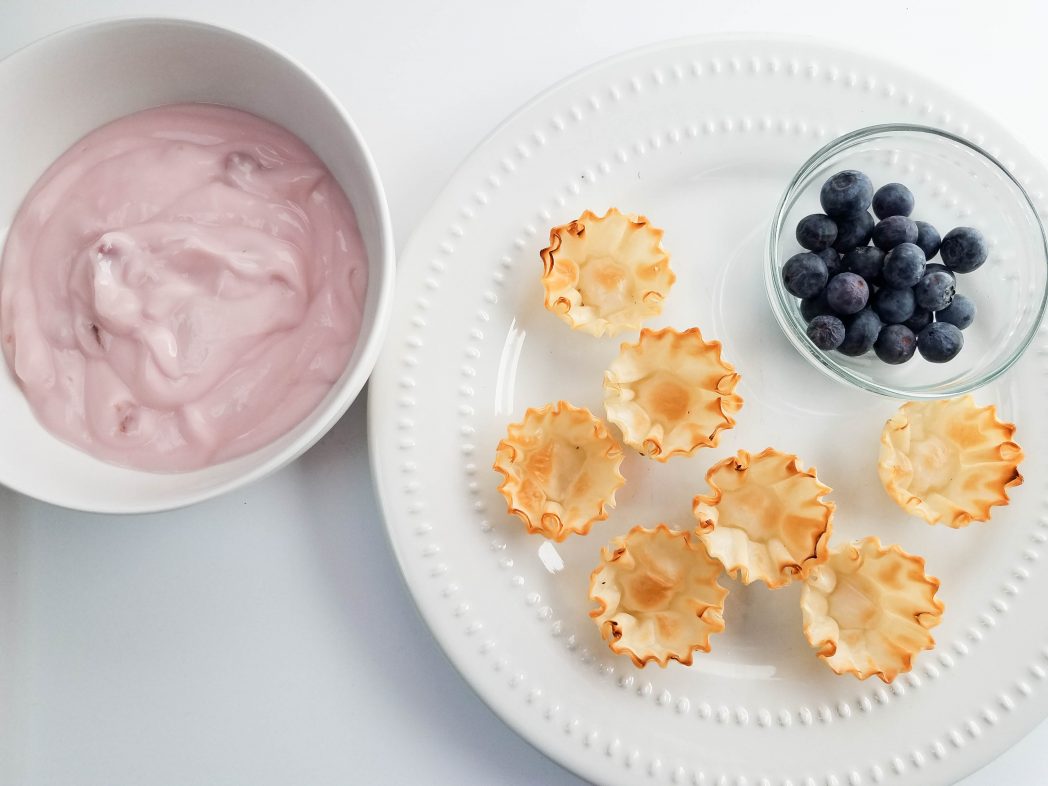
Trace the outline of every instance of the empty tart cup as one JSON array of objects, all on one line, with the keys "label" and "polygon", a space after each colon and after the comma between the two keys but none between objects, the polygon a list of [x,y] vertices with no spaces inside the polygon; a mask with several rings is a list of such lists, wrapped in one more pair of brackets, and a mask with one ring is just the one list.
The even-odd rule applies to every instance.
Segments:
[{"label": "empty tart cup", "polygon": [[962,528],[974,521],[988,521],[993,506],[1008,505],[1008,489],[1024,482],[1018,468],[1024,453],[1014,439],[1016,426],[1000,421],[993,406],[978,407],[970,396],[958,398],[905,403],[887,422],[882,433],[878,471],[885,490],[904,510],[932,524],[944,524],[953,528]]},{"label": "empty tart cup", "polygon": [[598,337],[638,329],[643,320],[660,314],[663,301],[675,280],[668,255],[661,245],[663,230],[655,228],[644,216],[625,214],[612,207],[602,217],[586,210],[576,221],[551,229],[549,246],[540,252],[543,264],[542,282],[545,290],[545,307],[559,316],[572,327]]},{"label": "empty tart cup", "polygon": [[608,419],[619,428],[626,443],[648,457],[663,462],[674,456],[688,456],[700,447],[716,447],[720,432],[735,425],[734,416],[742,406],[744,400],[734,392],[740,377],[731,364],[722,359],[720,342],[704,340],[698,327],[681,332],[668,328],[657,331],[642,329],[637,344],[623,343],[619,355],[604,375],[604,402]]},{"label": "empty tart cup", "polygon": [[694,497],[693,509],[700,537],[712,556],[720,560],[728,574],[748,584],[761,580],[773,589],[784,587],[795,579],[805,577],[810,569],[826,560],[835,505],[822,497],[832,490],[818,480],[814,468],[803,470],[796,456],[768,448],[755,456],[741,449],[737,455],[715,464],[705,475],[712,493]]},{"label": "empty tart cup", "polygon": [[615,491],[626,482],[619,469],[623,456],[622,448],[609,432],[607,426],[585,409],[562,401],[526,411],[523,422],[511,424],[504,439],[499,443],[493,468],[504,477],[499,489],[507,501],[508,511],[521,519],[529,532],[540,534],[555,541],[562,541],[572,533],[586,534],[595,521],[604,520],[615,503]]},{"label": "empty tart cup", "polygon": [[728,590],[717,582],[722,570],[721,565],[709,556],[704,546],[689,535],[661,524],[653,529],[637,526],[602,550],[602,563],[591,573],[589,597],[599,605],[590,612],[613,653],[627,655],[640,668],[653,661],[664,668],[671,659],[690,666],[695,650],[709,652],[709,636],[724,629],[723,608]]},{"label": "empty tart cup", "polygon": [[935,646],[929,630],[939,624],[945,605],[935,597],[940,581],[926,575],[924,559],[906,552],[896,545],[884,548],[876,537],[868,537],[831,551],[828,560],[811,571],[802,588],[801,605],[805,635],[818,654],[836,674],[849,673],[862,680],[877,675],[885,683],[891,683],[898,674],[910,671],[916,653]]}]

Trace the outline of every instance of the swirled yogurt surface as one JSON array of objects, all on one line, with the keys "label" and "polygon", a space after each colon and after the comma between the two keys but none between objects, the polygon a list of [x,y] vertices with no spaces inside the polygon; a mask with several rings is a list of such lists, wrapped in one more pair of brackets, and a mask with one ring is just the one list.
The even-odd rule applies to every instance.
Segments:
[{"label": "swirled yogurt surface", "polygon": [[343,373],[359,333],[367,278],[366,257],[352,208],[337,182],[311,150],[290,132],[253,115],[216,105],[183,103],[132,114],[91,132],[60,157],[31,189],[10,229],[0,270],[0,322],[5,356],[38,418],[54,435],[106,461],[152,471],[181,471],[199,468],[250,452],[278,438],[308,416]]}]

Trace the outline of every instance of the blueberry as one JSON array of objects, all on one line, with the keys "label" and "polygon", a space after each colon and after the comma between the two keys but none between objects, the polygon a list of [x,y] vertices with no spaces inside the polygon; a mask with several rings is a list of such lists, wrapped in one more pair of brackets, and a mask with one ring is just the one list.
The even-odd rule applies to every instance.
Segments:
[{"label": "blueberry", "polygon": [[925,273],[925,257],[920,248],[914,244],[909,242],[900,244],[891,250],[885,258],[882,274],[883,281],[889,286],[901,289],[915,286]]},{"label": "blueberry", "polygon": [[917,338],[911,329],[901,324],[893,324],[885,327],[881,330],[874,346],[877,357],[884,362],[892,365],[904,363],[912,357],[917,347]]},{"label": "blueberry", "polygon": [[865,309],[849,319],[846,324],[844,340],[838,349],[841,353],[851,356],[860,356],[872,348],[882,327],[881,319],[870,309]]},{"label": "blueberry", "polygon": [[830,247],[814,253],[823,260],[826,265],[828,273],[828,277],[831,278],[835,275],[843,270],[841,259],[840,255]]},{"label": "blueberry", "polygon": [[831,308],[839,315],[849,315],[857,313],[865,307],[869,299],[870,293],[868,284],[863,278],[853,272],[843,272],[829,280],[825,289],[826,299]]},{"label": "blueberry", "polygon": [[914,288],[914,292],[917,304],[923,308],[933,311],[940,311],[950,305],[955,296],[955,282],[949,274],[940,271],[936,271],[923,276]]},{"label": "blueberry", "polygon": [[918,333],[918,350],[923,357],[931,362],[938,363],[946,362],[954,358],[959,352],[963,346],[964,339],[961,330],[950,323],[937,321],[928,325]]},{"label": "blueberry", "polygon": [[855,216],[836,219],[837,235],[832,247],[840,253],[846,253],[857,247],[866,246],[870,241],[875,221],[873,217],[867,210]]},{"label": "blueberry", "polygon": [[807,335],[818,348],[825,351],[836,349],[841,345],[845,337],[845,327],[843,323],[838,317],[830,315],[819,315],[812,320],[807,329]]},{"label": "blueberry", "polygon": [[931,224],[921,221],[915,221],[918,231],[918,236],[915,242],[924,251],[926,259],[931,260],[939,251],[941,242],[941,238],[938,231]]},{"label": "blueberry", "polygon": [[950,230],[943,239],[940,248],[940,252],[944,264],[953,271],[960,273],[972,272],[983,264],[987,258],[988,250],[986,240],[979,230],[969,227],[960,227]]},{"label": "blueberry", "polygon": [[798,223],[796,229],[796,239],[803,248],[813,251],[820,251],[830,247],[836,238],[837,234],[837,226],[831,218],[822,214],[812,214],[801,219]]},{"label": "blueberry", "polygon": [[873,192],[872,182],[864,173],[854,170],[845,170],[835,174],[824,183],[820,192],[820,202],[825,213],[834,219],[857,215],[868,210],[872,202]]},{"label": "blueberry", "polygon": [[872,308],[885,324],[895,324],[904,323],[914,316],[916,305],[913,288],[898,289],[889,287],[883,287],[878,289],[872,301]]},{"label": "blueberry", "polygon": [[956,276],[951,270],[941,263],[931,263],[926,265],[925,270],[925,274],[938,271],[948,273],[956,282]]},{"label": "blueberry", "polygon": [[811,252],[802,252],[791,257],[784,265],[782,271],[785,288],[793,295],[800,298],[812,297],[824,288],[828,279],[828,272],[825,264],[821,258]]},{"label": "blueberry", "polygon": [[878,219],[884,219],[893,216],[908,216],[912,213],[915,201],[912,193],[905,185],[898,183],[888,183],[877,190],[873,196],[872,205],[874,213]]},{"label": "blueberry", "polygon": [[904,216],[891,216],[878,222],[873,228],[872,237],[874,245],[887,252],[903,243],[915,243],[918,237],[918,232],[915,222]]},{"label": "blueberry", "polygon": [[868,284],[875,285],[881,281],[885,253],[876,247],[863,246],[846,253],[843,258],[842,263],[844,270],[855,273],[865,279]]},{"label": "blueberry", "polygon": [[976,305],[970,298],[957,293],[950,305],[936,314],[936,320],[952,324],[962,331],[971,325],[976,315]]},{"label": "blueberry", "polygon": [[806,322],[811,322],[816,316],[823,315],[832,314],[833,312],[826,299],[825,290],[812,297],[803,299],[800,303],[800,313]]},{"label": "blueberry", "polygon": [[930,310],[917,306],[914,310],[913,315],[902,323],[909,327],[917,335],[922,329],[933,321],[933,314]]}]

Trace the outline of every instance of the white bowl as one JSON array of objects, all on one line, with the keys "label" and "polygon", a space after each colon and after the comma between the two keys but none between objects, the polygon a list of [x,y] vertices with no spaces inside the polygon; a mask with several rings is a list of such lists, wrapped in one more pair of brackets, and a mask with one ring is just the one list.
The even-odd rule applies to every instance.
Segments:
[{"label": "white bowl", "polygon": [[32,44],[0,61],[0,103],[7,121],[0,125],[0,241],[5,234],[25,194],[50,163],[83,135],[109,121],[148,107],[180,102],[211,102],[246,110],[285,127],[305,141],[327,165],[353,204],[367,252],[369,277],[362,330],[345,372],[317,408],[291,431],[257,452],[202,470],[167,474],[148,473],[106,464],[56,439],[38,423],[6,362],[0,372],[0,484],[53,504],[87,511],[121,513],[160,511],[204,500],[254,481],[285,465],[309,448],[342,416],[362,388],[375,363],[392,305],[394,258],[391,224],[377,170],[356,127],[336,100],[313,76],[286,55],[239,33],[201,23],[166,19],[128,19],[99,22],[65,30]]}]

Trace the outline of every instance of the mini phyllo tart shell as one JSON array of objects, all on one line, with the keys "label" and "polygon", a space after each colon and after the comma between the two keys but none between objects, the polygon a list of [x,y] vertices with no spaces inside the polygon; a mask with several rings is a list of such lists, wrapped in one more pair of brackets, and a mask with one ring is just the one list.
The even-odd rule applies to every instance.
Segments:
[{"label": "mini phyllo tart shell", "polygon": [[746,584],[761,580],[771,588],[782,588],[796,578],[803,578],[810,569],[826,559],[835,504],[821,498],[832,490],[818,480],[814,469],[803,470],[796,456],[768,448],[754,456],[741,449],[737,455],[715,464],[705,475],[712,493],[694,497],[693,511],[698,523],[698,531],[710,554],[721,561],[729,575],[739,578]]},{"label": "mini phyllo tart shell", "polygon": [[675,280],[668,255],[661,245],[663,230],[653,227],[644,216],[624,214],[612,207],[603,217],[586,210],[576,221],[551,229],[549,246],[540,252],[543,264],[542,282],[545,289],[545,307],[559,316],[573,328],[597,336],[614,335],[625,330],[637,330],[644,319],[660,314],[663,301]]},{"label": "mini phyllo tart shell", "polygon": [[862,680],[875,675],[888,684],[899,674],[910,670],[916,653],[935,646],[929,630],[941,622],[944,605],[936,596],[940,581],[925,574],[925,563],[922,558],[907,553],[895,545],[884,548],[876,537],[868,537],[831,551],[827,562],[813,569],[802,587],[801,605],[805,635],[819,656],[838,674],[850,673]]},{"label": "mini phyllo tart shell", "polygon": [[590,613],[613,652],[628,655],[639,668],[652,661],[664,668],[671,659],[690,666],[695,650],[709,652],[709,635],[724,630],[723,607],[728,591],[716,581],[722,573],[721,565],[707,554],[705,547],[688,534],[660,524],[652,530],[637,526],[602,550],[602,564],[591,574],[589,598],[599,604]]},{"label": "mini phyllo tart shell", "polygon": [[562,402],[527,410],[522,422],[509,425],[506,437],[499,443],[493,468],[504,477],[499,489],[507,501],[509,512],[518,516],[531,533],[537,533],[556,541],[562,541],[571,533],[586,534],[595,521],[604,520],[615,503],[615,492],[625,481],[619,470],[623,455],[622,449],[603,423],[587,410]]},{"label": "mini phyllo tart shell", "polygon": [[663,462],[674,456],[688,456],[698,448],[716,446],[720,432],[735,425],[734,415],[742,407],[743,399],[734,392],[741,376],[721,356],[721,344],[715,341],[705,342],[698,327],[682,332],[667,328],[657,331],[642,329],[637,344],[623,343],[619,355],[604,375],[604,402],[608,419],[619,428],[626,443],[648,457]]},{"label": "mini phyllo tart shell", "polygon": [[932,524],[941,523],[953,528],[965,527],[973,521],[988,521],[992,507],[1009,503],[1007,489],[1024,482],[1018,468],[1024,453],[1014,439],[1016,426],[998,420],[994,406],[978,407],[970,396],[959,398],[905,403],[886,424],[881,437],[879,473],[884,489],[904,510]]}]

